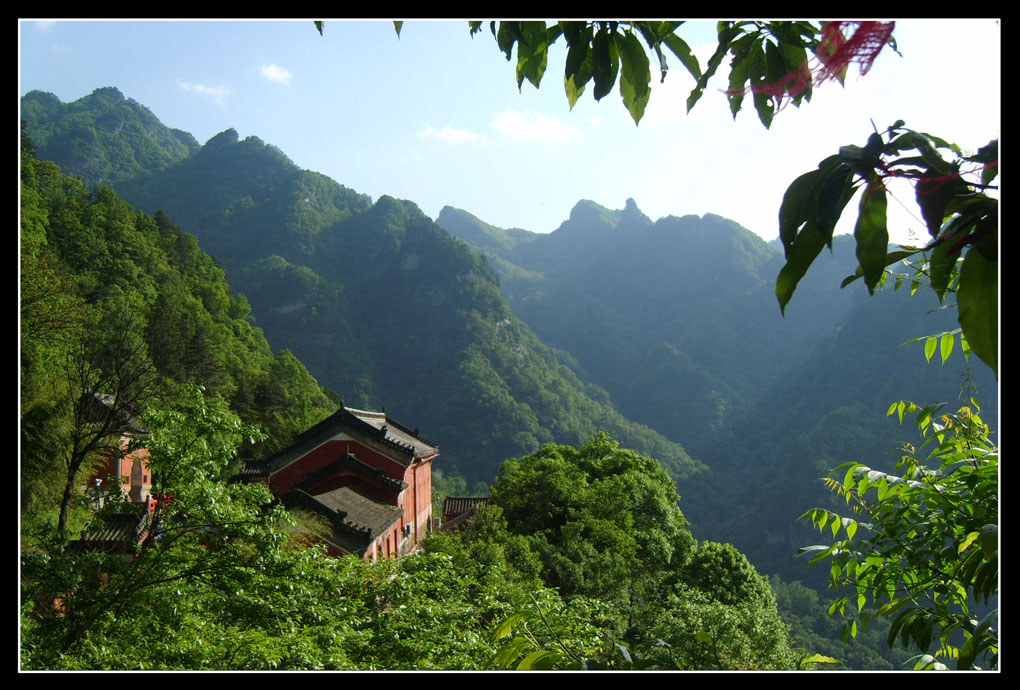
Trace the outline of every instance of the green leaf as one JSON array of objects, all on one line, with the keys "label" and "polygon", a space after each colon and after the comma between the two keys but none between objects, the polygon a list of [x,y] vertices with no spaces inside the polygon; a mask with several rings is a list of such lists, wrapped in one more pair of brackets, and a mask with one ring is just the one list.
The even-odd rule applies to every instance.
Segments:
[{"label": "green leaf", "polygon": [[697,60],[689,46],[683,39],[672,33],[671,33],[662,40],[666,45],[681,62],[692,76],[698,80],[701,76],[701,71]]},{"label": "green leaf", "polygon": [[650,86],[651,76],[648,57],[644,50],[638,37],[633,32],[613,33],[614,42],[617,47],[621,62],[620,77],[621,93],[624,103],[637,125],[640,121],[650,96]]},{"label": "green leaf", "polygon": [[587,32],[588,36],[585,42],[590,44],[591,36],[591,27],[587,22],[581,21],[561,21],[559,24],[560,29],[566,40],[568,48],[574,46],[577,42],[581,40],[582,33]]},{"label": "green leaf", "polygon": [[844,524],[848,538],[852,540],[856,533],[858,528],[858,524],[857,522],[847,518],[844,519]]},{"label": "green leaf", "polygon": [[526,78],[534,87],[538,88],[547,65],[549,39],[545,23],[540,21],[527,21],[520,23],[520,36],[518,40],[517,82],[520,89]]},{"label": "green leaf", "polygon": [[750,80],[752,96],[756,111],[762,124],[768,129],[771,124],[775,109],[772,96],[765,91],[765,87],[767,80],[767,62],[763,39],[759,38],[753,44],[749,52],[748,63],[748,76]]},{"label": "green leaf", "polygon": [[869,292],[873,293],[875,288],[883,274],[889,239],[886,221],[887,203],[886,192],[879,178],[870,183],[862,197],[859,207],[859,213],[854,235],[857,242],[856,254]]},{"label": "green leaf", "polygon": [[975,531],[974,532],[970,532],[959,546],[957,550],[958,553],[963,553],[973,542],[979,538],[981,532]]},{"label": "green leaf", "polygon": [[314,25],[316,29],[317,29],[321,36],[323,35],[324,25],[324,21],[313,21]]},{"label": "green leaf", "polygon": [[990,261],[975,247],[968,251],[961,268],[957,301],[959,313],[959,322],[970,349],[974,353],[991,368],[997,377],[998,313],[998,286],[997,261]]},{"label": "green leaf", "polygon": [[511,615],[498,625],[492,634],[491,641],[496,642],[512,634],[518,625],[529,617],[530,612],[520,612]]},{"label": "green leaf", "polygon": [[780,238],[784,247],[784,251],[788,254],[796,239],[799,229],[810,220],[814,212],[814,190],[824,176],[824,168],[834,160],[838,163],[838,158],[831,157],[821,163],[818,170],[811,171],[800,176],[789,186],[784,195],[779,214]]},{"label": "green leaf", "polygon": [[848,468],[846,473],[844,477],[843,484],[844,489],[848,491],[851,490],[856,483],[855,478],[855,472],[857,465],[853,464]]},{"label": "green leaf", "polygon": [[924,351],[926,359],[929,363],[934,354],[936,349],[938,345],[938,338],[935,336],[929,336],[926,340],[925,347]]},{"label": "green leaf", "polygon": [[498,26],[498,30],[496,34],[497,44],[500,50],[504,53],[508,62],[512,59],[513,45],[518,39],[520,34],[519,27],[520,22],[501,21]]},{"label": "green leaf", "polygon": [[597,101],[611,92],[615,84],[619,67],[619,58],[616,45],[609,30],[602,26],[592,39],[592,70],[595,83],[593,95]]},{"label": "green leaf", "polygon": [[569,46],[565,65],[564,84],[569,106],[572,109],[583,92],[586,85],[592,78],[592,53],[591,44],[593,33],[591,26],[584,26],[573,39],[568,33],[568,42]]},{"label": "green leaf", "polygon": [[[839,156],[831,156],[819,163],[819,169],[801,176],[792,183],[785,194],[780,210],[780,238],[784,245],[787,260],[777,277],[776,292],[783,313],[796,288],[797,284],[831,237],[830,222],[834,225],[833,212],[828,206],[823,206],[821,218],[819,210],[821,190],[826,189],[826,204],[830,203],[832,198],[841,199],[834,205],[841,210],[852,194],[850,179]],[[830,180],[833,176],[837,176],[839,193],[834,196]]]},{"label": "green leaf", "polygon": [[564,79],[564,85],[570,110],[572,109],[584,91],[586,85],[592,79],[591,60],[591,52],[587,52],[585,61],[576,73]]},{"label": "green leaf", "polygon": [[835,168],[818,190],[818,198],[816,203],[817,231],[825,241],[830,250],[832,246],[832,233],[845,208],[855,191],[853,183],[853,170],[848,166],[842,165]]},{"label": "green leaf", "polygon": [[549,670],[561,656],[557,653],[549,650],[539,650],[529,654],[517,665],[517,670]]},{"label": "green leaf", "polygon": [[830,547],[825,545],[814,545],[807,547],[800,547],[795,557],[799,557],[807,554],[819,551],[828,551]]},{"label": "green leaf", "polygon": [[990,560],[994,558],[998,550],[998,526],[994,524],[984,524],[979,533],[980,544],[983,554]]},{"label": "green leaf", "polygon": [[814,654],[801,660],[801,665],[810,663],[819,664],[828,664],[837,665],[841,663],[837,659],[820,654]]},{"label": "green leaf", "polygon": [[957,186],[961,184],[958,178],[944,179],[945,175],[931,168],[927,168],[922,174],[922,178],[915,183],[915,198],[932,238],[938,237],[946,213],[946,208],[956,194]]},{"label": "green leaf", "polygon": [[399,40],[402,27],[403,21],[393,21],[394,28],[397,36]]},{"label": "green leaf", "polygon": [[890,487],[888,479],[886,477],[882,477],[877,484],[877,495],[879,502],[884,501],[888,496],[890,492]]},{"label": "green leaf", "polygon": [[718,69],[730,48],[732,41],[741,33],[741,29],[734,25],[724,26],[720,22],[720,29],[718,35],[718,46],[706,65],[706,69],[698,79],[698,82],[687,99],[687,112],[691,110],[703,94],[708,82]]},{"label": "green leaf", "polygon": [[[950,285],[959,255],[957,251],[959,247],[955,241],[946,237],[934,247],[929,257],[929,269],[930,285],[941,301]],[[950,235],[954,234],[958,218],[954,218],[946,225],[946,232]]]},{"label": "green leaf", "polygon": [[490,666],[497,669],[506,669],[510,667],[513,662],[532,645],[526,638],[518,637],[513,639],[504,647],[497,652],[490,663]]},{"label": "green leaf", "polygon": [[750,61],[746,59],[742,59],[734,58],[731,68],[728,90],[728,97],[730,104],[731,115],[735,118],[740,110],[745,93],[744,85],[747,81],[751,66]]},{"label": "green leaf", "polygon": [[943,366],[953,350],[955,340],[952,332],[942,333],[940,344],[940,354]]}]

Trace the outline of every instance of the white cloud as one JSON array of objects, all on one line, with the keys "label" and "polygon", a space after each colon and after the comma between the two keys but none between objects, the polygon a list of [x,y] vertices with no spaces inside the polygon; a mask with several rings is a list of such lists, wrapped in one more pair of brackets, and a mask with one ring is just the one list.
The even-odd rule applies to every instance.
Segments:
[{"label": "white cloud", "polygon": [[269,64],[262,67],[260,71],[263,76],[269,80],[289,86],[293,75],[289,70],[274,64]]},{"label": "white cloud", "polygon": [[580,131],[556,119],[528,110],[521,112],[509,109],[497,114],[490,126],[514,139],[533,142],[561,142],[583,136]]},{"label": "white cloud", "polygon": [[440,140],[455,143],[466,143],[480,145],[485,145],[487,140],[484,134],[480,134],[467,129],[457,129],[447,126],[444,127],[440,130],[436,130],[427,124],[419,135],[425,138]]},{"label": "white cloud", "polygon": [[223,107],[225,98],[233,93],[230,89],[219,87],[215,87],[178,80],[177,83],[180,88],[186,91],[211,98],[219,105]]},{"label": "white cloud", "polygon": [[49,31],[55,26],[56,22],[54,21],[38,21],[34,24],[37,31]]}]

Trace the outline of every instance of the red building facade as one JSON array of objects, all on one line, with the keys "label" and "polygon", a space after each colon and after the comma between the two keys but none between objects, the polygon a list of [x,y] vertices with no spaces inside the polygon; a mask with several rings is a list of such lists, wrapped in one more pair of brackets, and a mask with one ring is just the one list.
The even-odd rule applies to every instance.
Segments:
[{"label": "red building facade", "polygon": [[420,438],[418,433],[389,418],[385,412],[373,412],[343,407],[334,414],[300,435],[291,446],[264,460],[247,462],[242,477],[245,481],[263,481],[288,508],[309,512],[324,518],[329,528],[316,531],[315,535],[333,555],[350,554],[373,560],[404,555],[415,551],[428,532],[431,520],[431,464],[439,454],[436,446]]},{"label": "red building facade", "polygon": [[128,446],[132,436],[125,435],[120,438],[120,452],[111,452],[103,459],[100,466],[95,469],[88,485],[90,487],[98,487],[108,496],[119,492],[124,499],[135,503],[149,500],[151,492],[151,473],[148,466],[148,450],[143,448],[128,453]]}]

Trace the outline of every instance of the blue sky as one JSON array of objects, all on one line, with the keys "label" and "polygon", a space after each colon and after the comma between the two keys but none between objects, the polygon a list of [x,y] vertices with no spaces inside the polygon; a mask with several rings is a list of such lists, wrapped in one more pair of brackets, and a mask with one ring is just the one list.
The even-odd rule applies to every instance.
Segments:
[{"label": "blue sky", "polygon": [[[844,89],[833,83],[817,89],[811,103],[780,112],[766,131],[749,105],[733,121],[718,77],[689,115],[683,105],[694,81],[676,62],[664,85],[654,78],[651,99],[640,126],[635,126],[616,91],[596,103],[587,91],[571,112],[562,88],[563,39],[555,46],[540,90],[526,83],[519,93],[513,71],[487,29],[471,38],[465,21],[405,22],[399,40],[391,22],[328,21],[321,37],[310,22],[69,21],[23,21],[20,25],[19,96],[37,88],[71,102],[100,87],[113,86],[150,109],[164,124],[191,132],[201,143],[228,127],[278,146],[300,167],[318,171],[374,199],[386,194],[413,201],[434,218],[445,204],[461,208],[494,225],[546,232],[556,229],[579,199],[591,199],[610,208],[621,208],[630,196],[650,218],[711,212],[733,219],[767,239],[776,237],[778,208],[787,185],[845,144],[865,144],[873,121],[881,130],[899,118],[909,127],[941,136],[971,151],[999,136],[1001,99],[1000,32],[996,20],[900,20],[894,33],[902,58],[886,48],[863,78],[852,68]],[[704,63],[714,48],[714,22],[690,22],[681,33]],[[923,224],[890,201],[890,229],[894,240],[904,241]],[[894,195],[914,211],[912,190],[893,188]],[[853,231],[850,206],[840,231]]]}]

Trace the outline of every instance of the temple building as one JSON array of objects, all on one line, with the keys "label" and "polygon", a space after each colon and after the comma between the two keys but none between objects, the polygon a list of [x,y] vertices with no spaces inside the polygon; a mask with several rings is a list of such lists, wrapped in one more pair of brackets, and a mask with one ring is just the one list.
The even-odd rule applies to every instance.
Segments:
[{"label": "temple building", "polygon": [[380,558],[396,558],[416,551],[429,530],[432,514],[431,465],[439,453],[438,447],[422,439],[418,433],[389,418],[385,412],[371,412],[342,406],[337,412],[298,436],[291,446],[265,459],[246,462],[241,480],[265,482],[273,494],[287,507],[321,517],[320,528],[312,527],[315,538],[324,543],[330,555],[354,555],[375,561]]}]

